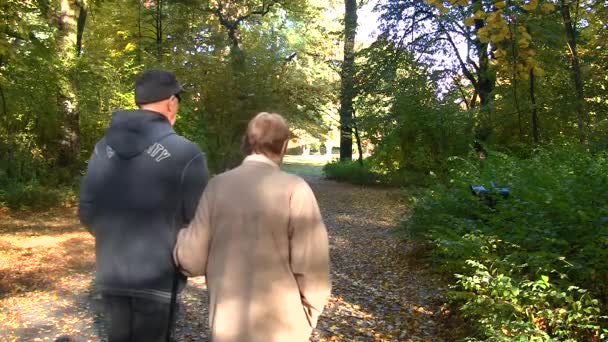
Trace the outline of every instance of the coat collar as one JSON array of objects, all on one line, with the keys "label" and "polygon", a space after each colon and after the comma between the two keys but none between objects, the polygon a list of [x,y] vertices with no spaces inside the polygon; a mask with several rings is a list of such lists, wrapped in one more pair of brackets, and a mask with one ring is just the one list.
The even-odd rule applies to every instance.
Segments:
[{"label": "coat collar", "polygon": [[251,154],[244,159],[243,163],[246,163],[253,162],[266,164],[278,169],[279,165],[267,157],[261,154]]}]

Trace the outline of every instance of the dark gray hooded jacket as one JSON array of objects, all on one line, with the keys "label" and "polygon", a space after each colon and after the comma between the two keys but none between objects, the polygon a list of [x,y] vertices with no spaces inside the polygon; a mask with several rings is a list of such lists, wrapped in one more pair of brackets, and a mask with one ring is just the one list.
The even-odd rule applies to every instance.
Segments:
[{"label": "dark gray hooded jacket", "polygon": [[[178,230],[190,222],[208,179],[208,173],[205,158],[198,146],[176,134],[167,119],[158,113],[142,110],[115,112],[104,137],[96,144],[81,186],[79,215],[82,222],[94,235],[96,243],[96,281],[102,292],[123,295],[137,296],[169,301],[174,277],[177,273],[172,258],[172,252]],[[185,278],[180,275],[180,290],[185,285]]]}]

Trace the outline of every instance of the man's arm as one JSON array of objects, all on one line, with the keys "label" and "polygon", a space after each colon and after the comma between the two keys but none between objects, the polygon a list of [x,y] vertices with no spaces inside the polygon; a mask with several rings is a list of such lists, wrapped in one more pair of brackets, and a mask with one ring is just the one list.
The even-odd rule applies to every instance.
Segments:
[{"label": "man's arm", "polygon": [[182,172],[181,183],[183,196],[182,201],[182,210],[183,222],[190,223],[194,217],[201,196],[208,182],[208,173],[207,164],[203,153],[199,153],[189,161]]},{"label": "man's arm", "polygon": [[301,299],[311,327],[315,328],[318,317],[322,311],[330,293],[329,266],[329,245],[327,231],[322,219],[316,199],[311,188],[302,180],[295,188],[290,205],[290,260],[292,269],[300,291]]},{"label": "man's arm", "polygon": [[179,231],[176,244],[174,250],[174,259],[175,263],[182,273],[188,276],[194,276],[205,275],[207,262],[210,239],[210,214],[210,207],[211,187],[208,186],[199,202],[194,218],[188,227]]},{"label": "man's arm", "polygon": [[85,176],[82,178],[79,196],[79,206],[78,213],[80,221],[90,233],[94,235],[94,233],[91,227],[94,214],[94,206],[96,174],[95,168],[97,163],[96,160],[98,158],[97,149],[97,145],[96,145],[87,166],[87,170]]}]

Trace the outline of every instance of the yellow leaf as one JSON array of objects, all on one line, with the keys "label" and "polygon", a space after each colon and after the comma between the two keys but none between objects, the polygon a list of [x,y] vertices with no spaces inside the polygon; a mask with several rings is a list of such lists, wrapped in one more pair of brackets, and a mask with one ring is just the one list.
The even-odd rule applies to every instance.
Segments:
[{"label": "yellow leaf", "polygon": [[535,51],[531,49],[527,49],[522,51],[521,50],[520,54],[524,56],[528,56],[532,57],[536,55]]},{"label": "yellow leaf", "polygon": [[116,32],[117,36],[123,39],[127,38],[129,36],[129,32],[128,31],[124,31],[120,30]]},{"label": "yellow leaf", "polygon": [[450,11],[449,10],[449,9],[441,4],[440,4],[437,6],[441,14],[445,14]]},{"label": "yellow leaf", "polygon": [[527,57],[525,61],[528,67],[532,67],[536,65],[536,60],[534,58],[530,57]]},{"label": "yellow leaf", "polygon": [[494,54],[495,58],[499,59],[500,58],[504,57],[506,54],[506,52],[502,49],[498,49],[494,51]]},{"label": "yellow leaf", "polygon": [[130,42],[125,46],[124,51],[126,52],[130,52],[135,50],[136,49],[136,45]]},{"label": "yellow leaf", "polygon": [[491,13],[487,16],[487,21],[491,23],[496,23],[497,19],[499,19],[499,15],[495,12]]},{"label": "yellow leaf", "polygon": [[479,10],[475,12],[474,17],[476,19],[482,19],[486,17],[486,13],[484,11],[480,10]]},{"label": "yellow leaf", "polygon": [[464,24],[468,26],[473,26],[475,22],[475,18],[471,17],[469,17],[464,19]]},{"label": "yellow leaf", "polygon": [[538,4],[538,0],[530,0],[530,1],[522,6],[524,10],[528,11],[529,12],[533,11],[537,8]]},{"label": "yellow leaf", "polygon": [[535,76],[542,77],[546,75],[545,70],[538,66],[536,66],[533,68],[533,72]]},{"label": "yellow leaf", "polygon": [[555,6],[551,3],[544,3],[541,7],[541,12],[544,14],[549,14],[555,11]]},{"label": "yellow leaf", "polygon": [[500,1],[494,4],[494,6],[498,9],[503,9],[506,5],[507,4],[503,1]]},{"label": "yellow leaf", "polygon": [[518,46],[520,49],[524,49],[528,47],[529,45],[529,41],[525,39],[521,39],[519,40],[518,41]]},{"label": "yellow leaf", "polygon": [[501,42],[505,40],[506,36],[503,35],[499,33],[500,34],[494,34],[491,36],[491,40],[493,43],[497,43]]},{"label": "yellow leaf", "polygon": [[478,39],[483,43],[488,43],[490,40],[490,36],[487,27],[482,27],[482,28],[478,30],[477,35]]}]

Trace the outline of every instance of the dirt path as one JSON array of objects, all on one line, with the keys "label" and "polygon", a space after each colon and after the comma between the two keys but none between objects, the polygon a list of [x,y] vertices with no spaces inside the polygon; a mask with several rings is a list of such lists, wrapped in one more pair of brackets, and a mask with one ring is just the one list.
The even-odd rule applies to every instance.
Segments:
[{"label": "dirt path", "polygon": [[438,341],[440,304],[438,286],[439,280],[427,272],[428,267],[417,261],[415,248],[394,237],[392,231],[406,212],[403,193],[399,190],[360,187],[312,178],[308,178],[317,196],[330,234],[333,282],[332,301],[319,325],[315,338],[366,341],[375,340],[398,341]]},{"label": "dirt path", "polygon": [[[365,188],[323,180],[313,175],[308,175],[307,179],[315,191],[330,234],[332,263],[333,295],[310,341],[439,341],[439,280],[427,272],[428,267],[417,260],[414,248],[393,237],[391,232],[406,211],[400,190],[391,189]],[[48,341],[68,332],[92,341],[100,341],[99,334],[105,329],[100,309],[99,299],[92,281],[92,240],[76,223],[73,210],[63,210],[61,214],[17,217],[0,212],[0,341]],[[200,279],[193,279],[182,294],[177,327],[177,341],[207,341],[206,322],[207,317],[205,285]]]}]

